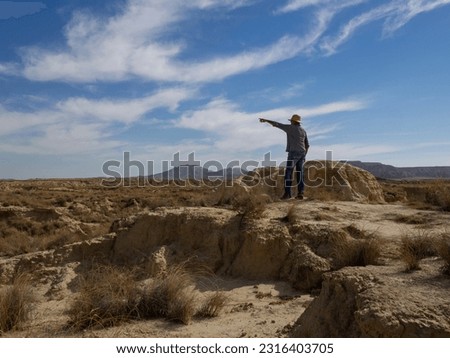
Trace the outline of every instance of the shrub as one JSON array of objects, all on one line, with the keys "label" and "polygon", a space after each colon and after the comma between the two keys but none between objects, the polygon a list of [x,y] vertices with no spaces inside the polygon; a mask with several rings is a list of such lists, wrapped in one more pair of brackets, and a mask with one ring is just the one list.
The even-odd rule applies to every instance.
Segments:
[{"label": "shrub", "polygon": [[220,313],[226,304],[228,300],[228,298],[223,291],[216,291],[208,296],[196,315],[203,317],[217,317]]},{"label": "shrub", "polygon": [[407,272],[420,269],[420,260],[429,257],[436,256],[436,250],[434,242],[434,238],[431,232],[423,230],[418,230],[414,233],[407,233],[403,235],[401,239],[400,252],[400,258],[406,265],[405,269]]},{"label": "shrub", "polygon": [[381,254],[382,241],[375,232],[369,232],[363,229],[361,229],[352,224],[344,229],[354,238],[335,241],[333,253],[333,259],[334,265],[337,269],[348,266],[358,266],[377,265]]},{"label": "shrub", "polygon": [[443,180],[439,180],[429,184],[426,188],[425,199],[427,203],[434,205],[444,211],[450,211],[450,182]]},{"label": "shrub", "polygon": [[19,328],[24,323],[29,319],[33,308],[34,298],[29,282],[25,276],[19,276],[13,283],[12,285],[0,291],[0,334],[9,331]]},{"label": "shrub", "polygon": [[352,239],[339,242],[335,247],[333,254],[333,261],[335,269],[350,266],[358,266],[377,265],[381,254],[381,240],[373,238],[371,239],[366,239],[360,240]]},{"label": "shrub", "polygon": [[193,289],[194,281],[192,274],[189,273],[183,265],[177,265],[169,268],[164,272],[158,275],[143,288],[142,296],[138,307],[140,318],[155,318],[162,317],[187,324],[189,324],[196,311],[196,295]]},{"label": "shrub", "polygon": [[80,290],[68,312],[70,318],[69,323],[70,327],[78,330],[96,327],[100,328],[114,326],[126,321],[137,319],[164,318],[185,324],[189,324],[195,315],[203,317],[216,317],[225,304],[226,298],[222,292],[218,291],[210,295],[199,308],[197,304],[199,296],[195,290],[195,275],[186,269],[186,265],[177,265],[168,268],[163,272],[141,284],[137,282],[133,271],[110,266],[99,266],[94,268],[82,277],[80,283]]},{"label": "shrub", "polygon": [[80,291],[69,310],[70,324],[74,329],[83,329],[91,327],[103,327],[114,326],[124,321],[126,321],[138,315],[137,307],[139,298],[139,291],[135,282],[132,271],[111,266],[97,266],[91,270],[81,278]]}]

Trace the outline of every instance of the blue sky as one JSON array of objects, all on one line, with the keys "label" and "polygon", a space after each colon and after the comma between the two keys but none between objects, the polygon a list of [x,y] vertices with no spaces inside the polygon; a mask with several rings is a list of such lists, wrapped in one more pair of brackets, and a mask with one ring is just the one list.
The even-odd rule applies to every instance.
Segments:
[{"label": "blue sky", "polygon": [[450,0],[190,0],[75,0],[67,1],[0,1],[0,178],[69,177],[102,176],[102,164],[109,160],[123,161],[123,152],[129,152],[131,160],[154,161],[156,172],[161,161],[173,159],[176,152],[185,160],[192,151],[198,161],[218,160],[224,167],[232,160],[262,161],[268,151],[276,162],[284,161],[285,136],[282,131],[257,121],[260,116],[283,122],[296,112],[301,115],[311,143],[308,159],[325,159],[327,151],[332,151],[334,160],[377,161],[398,166],[450,165]]}]

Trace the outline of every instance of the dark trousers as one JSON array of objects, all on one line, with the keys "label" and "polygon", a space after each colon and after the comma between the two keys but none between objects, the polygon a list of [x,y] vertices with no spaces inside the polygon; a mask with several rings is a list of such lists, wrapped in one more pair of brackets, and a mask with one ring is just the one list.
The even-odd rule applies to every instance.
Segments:
[{"label": "dark trousers", "polygon": [[291,196],[292,181],[293,183],[292,176],[295,167],[296,172],[297,186],[298,190],[298,194],[303,194],[304,190],[304,170],[305,154],[298,152],[288,152],[288,157],[286,165],[285,176],[284,180],[285,188],[285,194]]}]

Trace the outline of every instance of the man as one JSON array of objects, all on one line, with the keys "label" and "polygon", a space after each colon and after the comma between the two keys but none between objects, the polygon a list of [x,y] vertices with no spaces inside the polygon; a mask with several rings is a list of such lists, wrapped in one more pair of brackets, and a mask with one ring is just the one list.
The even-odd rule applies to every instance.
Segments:
[{"label": "man", "polygon": [[297,199],[303,199],[304,191],[304,174],[303,167],[305,160],[305,158],[309,148],[309,143],[306,132],[300,124],[301,118],[298,114],[293,114],[290,120],[291,124],[284,124],[262,118],[258,118],[262,124],[265,122],[286,132],[287,136],[287,142],[286,151],[288,154],[284,182],[284,193],[281,199],[284,200],[291,198],[292,176],[294,168],[296,168],[297,186],[298,190],[297,195]]}]

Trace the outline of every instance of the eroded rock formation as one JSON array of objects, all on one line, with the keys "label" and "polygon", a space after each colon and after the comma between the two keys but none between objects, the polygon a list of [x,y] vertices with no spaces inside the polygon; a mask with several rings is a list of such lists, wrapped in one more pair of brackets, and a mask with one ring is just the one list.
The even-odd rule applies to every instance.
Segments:
[{"label": "eroded rock formation", "polygon": [[367,267],[363,268],[346,268],[336,272],[326,274],[321,292],[297,321],[291,333],[291,337],[399,337],[450,337],[450,303],[447,295],[450,285],[448,278],[440,278],[434,274],[419,273],[412,277],[401,273],[391,267]]}]

